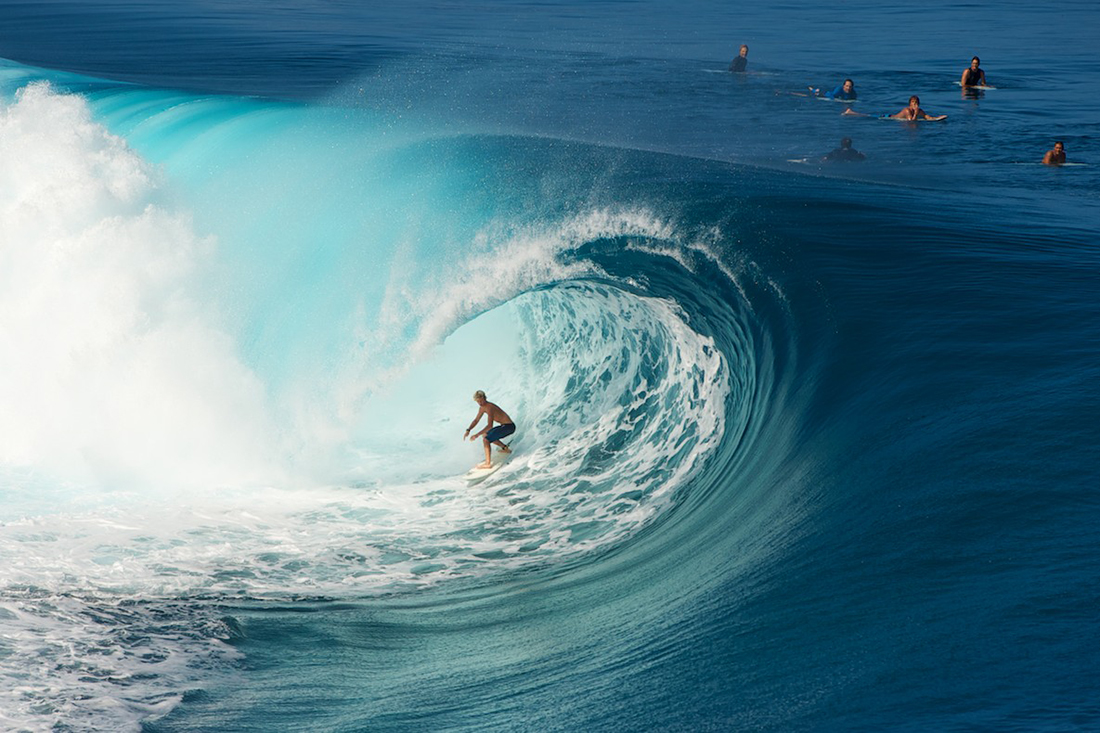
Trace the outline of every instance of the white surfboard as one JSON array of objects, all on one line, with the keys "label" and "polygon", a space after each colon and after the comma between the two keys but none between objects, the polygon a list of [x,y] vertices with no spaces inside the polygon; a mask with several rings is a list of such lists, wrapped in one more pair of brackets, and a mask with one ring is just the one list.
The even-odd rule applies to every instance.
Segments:
[{"label": "white surfboard", "polygon": [[1090,164],[1078,162],[1067,162],[1057,165],[1048,166],[1040,161],[1020,161],[1016,162],[1012,162],[1013,165],[1030,165],[1028,166],[1042,165],[1045,167],[1055,168],[1066,167],[1086,167]]},{"label": "white surfboard", "polygon": [[[966,85],[966,89],[991,90],[998,89],[994,86],[984,85]],[[956,86],[963,86],[961,80],[954,82]]]},{"label": "white surfboard", "polygon": [[505,453],[494,451],[490,467],[486,468],[482,468],[474,467],[463,476],[469,487],[483,481],[502,467],[511,457],[512,453]]},{"label": "white surfboard", "polygon": [[936,116],[929,118],[923,118],[912,120],[901,118],[897,118],[891,115],[883,115],[876,119],[910,123],[921,122],[940,122],[947,119],[947,115]]}]

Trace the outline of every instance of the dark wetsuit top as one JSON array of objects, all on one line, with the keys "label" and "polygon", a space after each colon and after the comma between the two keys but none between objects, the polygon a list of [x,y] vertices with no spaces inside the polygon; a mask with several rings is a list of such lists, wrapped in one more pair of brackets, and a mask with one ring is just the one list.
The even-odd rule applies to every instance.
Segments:
[{"label": "dark wetsuit top", "polygon": [[747,57],[737,56],[731,63],[728,70],[731,72],[743,72],[746,70],[747,62]]},{"label": "dark wetsuit top", "polygon": [[823,156],[823,160],[827,162],[841,162],[860,161],[866,159],[863,154],[851,148],[838,148]]},{"label": "dark wetsuit top", "polygon": [[975,70],[972,66],[964,72],[963,86],[970,86],[985,85],[984,71],[980,69]]}]

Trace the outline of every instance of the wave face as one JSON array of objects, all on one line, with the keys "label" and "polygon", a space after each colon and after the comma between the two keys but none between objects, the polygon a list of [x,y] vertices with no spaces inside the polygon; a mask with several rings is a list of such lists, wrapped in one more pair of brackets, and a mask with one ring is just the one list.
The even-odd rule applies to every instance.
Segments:
[{"label": "wave face", "polygon": [[[1068,182],[1006,183],[983,228],[973,226],[973,199],[927,187],[937,167],[869,167],[867,176],[730,164],[710,95],[720,78],[709,71],[677,96],[592,96],[634,74],[617,66],[560,94],[514,100],[485,81],[497,61],[464,57],[462,73],[434,77],[408,65],[342,86],[322,103],[211,95],[108,81],[0,61],[0,678],[0,725],[16,730],[623,730],[1031,728],[1098,719],[1084,685],[1096,655],[1057,640],[1095,637],[1083,588],[1093,588],[1095,426],[1081,407],[1096,397],[1097,292],[1094,203],[1087,200],[1090,167]],[[517,420],[513,458],[488,481],[468,487],[461,475],[483,455],[462,437],[480,388]],[[755,160],[804,118],[791,114],[765,130],[736,130],[741,159]],[[771,80],[740,87],[749,118],[778,105]],[[952,151],[942,162],[947,189],[974,184]],[[712,122],[705,133],[672,126],[686,111]]]},{"label": "wave face", "polygon": [[[769,409],[783,389],[784,370],[774,362],[772,324],[759,318],[762,306],[783,316],[783,294],[715,232],[684,224],[643,200],[611,204],[599,189],[543,201],[547,187],[575,191],[576,165],[624,154],[533,139],[431,136],[426,131],[368,144],[380,123],[366,114],[350,123],[329,112],[289,105],[110,88],[81,96],[32,80],[17,87],[0,117],[10,175],[2,203],[7,283],[3,297],[5,415],[0,425],[8,485],[14,492],[2,533],[4,554],[22,559],[4,573],[5,605],[16,629],[10,674],[33,658],[41,676],[55,677],[66,661],[33,630],[48,627],[85,657],[101,646],[117,649],[108,662],[82,664],[44,693],[27,684],[10,688],[10,723],[21,726],[45,708],[68,726],[93,718],[121,724],[172,708],[187,686],[231,668],[236,624],[216,612],[226,602],[385,598],[428,592],[459,598],[531,572],[559,574],[631,545],[711,493],[729,494],[728,473],[771,437]],[[516,458],[493,480],[471,490],[460,477],[481,451],[459,441],[475,388],[484,388],[517,419]],[[164,615],[188,631],[167,635],[158,623]],[[541,174],[508,169],[524,158]]]}]

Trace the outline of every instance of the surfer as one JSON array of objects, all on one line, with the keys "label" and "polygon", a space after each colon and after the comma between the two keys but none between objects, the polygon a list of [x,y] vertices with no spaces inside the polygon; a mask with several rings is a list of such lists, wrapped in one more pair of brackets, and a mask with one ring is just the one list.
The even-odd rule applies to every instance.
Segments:
[{"label": "surfer", "polygon": [[893,119],[913,121],[919,120],[936,121],[946,119],[947,115],[934,116],[928,115],[924,110],[920,108],[920,101],[918,96],[914,95],[909,98],[908,106],[896,113],[887,117]]},{"label": "surfer", "polygon": [[970,67],[964,70],[960,82],[961,87],[987,86],[985,72],[980,67],[980,58],[976,56],[972,58]]},{"label": "surfer", "polygon": [[735,57],[729,66],[728,72],[745,72],[747,65],[748,46],[743,44],[740,48],[739,56]]},{"label": "surfer", "polygon": [[816,96],[820,96],[830,99],[846,101],[854,101],[858,98],[854,86],[854,82],[850,79],[845,79],[843,84],[828,92],[822,93],[820,88],[810,87],[811,92]]},{"label": "surfer", "polygon": [[[485,392],[478,389],[474,394],[473,399],[479,406],[479,411],[464,434],[464,440],[467,436],[471,441],[476,440],[479,436],[483,436],[485,455],[485,461],[475,468],[491,468],[491,445],[496,444],[502,453],[510,453],[511,449],[500,440],[515,432],[516,426],[509,416],[497,405],[487,400]],[[487,426],[472,436],[470,432],[480,420],[483,415],[487,417]],[[494,422],[500,423],[494,428]]]},{"label": "surfer", "polygon": [[1046,152],[1042,161],[1043,165],[1054,166],[1062,166],[1066,161],[1066,156],[1063,141],[1057,141],[1052,149]]},{"label": "surfer", "polygon": [[851,138],[846,137],[841,140],[839,148],[835,149],[822,157],[822,162],[850,162],[861,161],[865,159],[865,155],[856,150],[852,146],[852,142]]}]

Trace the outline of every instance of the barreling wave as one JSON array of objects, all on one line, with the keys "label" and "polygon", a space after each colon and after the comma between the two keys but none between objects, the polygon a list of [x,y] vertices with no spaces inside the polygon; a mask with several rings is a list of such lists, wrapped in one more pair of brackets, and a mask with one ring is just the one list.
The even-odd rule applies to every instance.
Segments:
[{"label": "barreling wave", "polygon": [[[0,572],[0,610],[17,623],[6,660],[41,659],[37,674],[50,678],[66,663],[52,638],[63,633],[86,652],[104,644],[126,649],[88,675],[70,675],[46,693],[13,686],[4,707],[20,725],[43,709],[65,724],[105,712],[72,706],[85,689],[112,689],[116,720],[147,717],[179,701],[175,691],[232,663],[221,642],[235,632],[216,612],[219,603],[313,598],[353,599],[488,587],[517,573],[584,574],[604,562],[760,521],[765,468],[783,460],[784,400],[793,360],[783,293],[710,222],[683,221],[660,200],[621,200],[613,184],[579,183],[587,148],[556,149],[553,142],[401,132],[397,143],[369,118],[358,128],[335,113],[248,101],[191,99],[139,89],[101,88],[82,97],[42,82],[21,87],[0,109],[0,152],[6,161],[0,203],[4,287],[0,292],[0,445],[7,508],[0,530],[0,555],[21,558]],[[517,418],[516,457],[491,480],[471,490],[459,478],[480,450],[459,440],[479,387]],[[157,620],[182,614],[198,632],[170,633]],[[526,154],[563,156],[516,164],[516,146]],[[119,639],[135,625],[144,631],[129,647]]]}]

